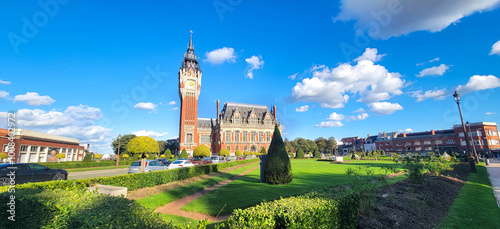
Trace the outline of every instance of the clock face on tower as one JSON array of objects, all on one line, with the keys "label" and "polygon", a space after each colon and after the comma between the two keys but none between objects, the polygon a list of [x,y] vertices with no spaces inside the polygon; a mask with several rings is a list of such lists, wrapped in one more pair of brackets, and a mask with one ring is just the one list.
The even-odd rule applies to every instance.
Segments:
[{"label": "clock face on tower", "polygon": [[190,89],[194,89],[195,87],[195,86],[194,82],[190,81],[189,80],[186,84],[186,88]]}]

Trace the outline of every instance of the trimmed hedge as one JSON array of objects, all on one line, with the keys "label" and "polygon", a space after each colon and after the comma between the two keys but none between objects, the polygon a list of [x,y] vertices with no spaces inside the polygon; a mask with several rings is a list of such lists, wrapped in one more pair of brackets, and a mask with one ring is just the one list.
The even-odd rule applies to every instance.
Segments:
[{"label": "trimmed hedge", "polygon": [[234,211],[232,216],[226,221],[213,225],[217,228],[356,228],[359,205],[359,197],[353,193],[341,192],[335,192],[330,189],[324,189],[315,191],[298,196],[285,198],[269,202],[261,203],[260,205],[242,210],[238,209]]},{"label": "trimmed hedge", "polygon": [[[176,228],[162,219],[161,214],[153,212],[154,210],[146,208],[137,202],[120,197],[113,197],[80,190],[76,191],[54,190],[26,189],[28,190],[18,190],[15,194],[15,223],[7,218],[12,215],[8,212],[8,205],[2,204],[0,211],[1,222],[0,228],[56,228],[60,229],[73,228],[171,228]],[[2,193],[0,197],[2,203],[9,203],[11,193]]]},{"label": "trimmed hedge", "polygon": [[[181,180],[201,175],[219,171],[225,168],[258,161],[260,159],[253,159],[249,160],[234,161],[215,164],[212,164],[159,171],[144,173],[129,174],[106,177],[99,177],[87,179],[71,180],[54,181],[31,183],[22,184],[14,186],[16,190],[23,189],[51,189],[78,190],[98,184],[126,187],[130,191],[142,188],[154,186],[167,183],[174,181]],[[8,187],[6,186],[0,188],[0,193],[8,191]]]},{"label": "trimmed hedge", "polygon": [[[46,162],[36,163],[38,164],[46,166],[52,169],[64,169],[81,168],[98,167],[113,166],[117,163],[113,160],[104,160],[106,161],[96,162],[87,162],[79,161],[63,162],[59,163],[55,162]],[[135,161],[133,160],[127,160],[129,161],[120,160],[119,164],[122,165],[130,165]]]}]

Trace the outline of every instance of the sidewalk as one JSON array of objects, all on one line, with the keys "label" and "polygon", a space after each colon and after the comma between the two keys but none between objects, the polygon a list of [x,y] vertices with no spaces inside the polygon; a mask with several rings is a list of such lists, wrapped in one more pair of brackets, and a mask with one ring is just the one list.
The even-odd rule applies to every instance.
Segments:
[{"label": "sidewalk", "polygon": [[498,206],[500,207],[500,159],[496,158],[497,159],[490,159],[489,162],[490,162],[488,166],[486,166],[492,185],[494,193],[497,199]]}]

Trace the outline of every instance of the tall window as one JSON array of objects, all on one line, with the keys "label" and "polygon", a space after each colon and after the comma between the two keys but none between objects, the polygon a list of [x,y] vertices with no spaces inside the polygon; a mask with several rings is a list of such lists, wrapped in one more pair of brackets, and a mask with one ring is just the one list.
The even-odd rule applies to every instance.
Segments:
[{"label": "tall window", "polygon": [[251,118],[250,120],[252,125],[256,124],[256,119],[255,118]]},{"label": "tall window", "polygon": [[231,146],[227,146],[226,149],[228,149],[231,153]]},{"label": "tall window", "polygon": [[259,140],[261,143],[264,139],[263,137],[263,133],[261,130],[259,133]]},{"label": "tall window", "polygon": [[235,131],[235,141],[240,141],[240,131]]},{"label": "tall window", "polygon": [[238,151],[239,150],[239,146],[235,146],[235,151]]},{"label": "tall window", "polygon": [[266,140],[267,142],[271,141],[271,132],[266,132]]},{"label": "tall window", "polygon": [[231,131],[226,131],[226,134],[225,141],[231,141]]},{"label": "tall window", "polygon": [[435,140],[435,144],[443,144],[442,141],[443,140]]},{"label": "tall window", "polygon": [[191,143],[189,142],[193,142],[192,134],[190,133],[189,132],[186,136],[186,142]]},{"label": "tall window", "polygon": [[256,136],[256,132],[252,131],[250,135],[251,136],[251,140],[252,142],[256,141],[255,136]]},{"label": "tall window", "polygon": [[244,151],[248,151],[248,147],[246,146],[244,146]]},{"label": "tall window", "polygon": [[243,133],[243,141],[248,141],[248,132],[246,131],[241,132]]},{"label": "tall window", "polygon": [[203,134],[202,136],[201,134],[201,137],[200,142],[204,143],[208,143],[212,142],[210,140],[210,135]]},{"label": "tall window", "polygon": [[36,146],[31,146],[30,149],[31,152],[36,152],[38,147]]},{"label": "tall window", "polygon": [[22,152],[26,152],[28,150],[28,146],[26,145],[21,145],[20,151]]}]

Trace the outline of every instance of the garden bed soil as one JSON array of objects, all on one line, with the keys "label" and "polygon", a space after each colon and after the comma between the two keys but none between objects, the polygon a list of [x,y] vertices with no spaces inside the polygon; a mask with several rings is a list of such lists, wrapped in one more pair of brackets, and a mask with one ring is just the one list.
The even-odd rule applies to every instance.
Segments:
[{"label": "garden bed soil", "polygon": [[248,164],[243,164],[223,169],[221,172],[212,173],[210,174],[206,174],[178,181],[171,182],[164,184],[135,190],[127,193],[127,198],[132,200],[136,200],[140,199],[167,191],[183,186],[187,185],[203,180],[208,179],[221,174],[227,172],[243,167],[253,164],[252,162]]},{"label": "garden bed soil", "polygon": [[470,170],[469,164],[462,163],[455,166],[455,169],[444,176],[430,176],[426,177],[423,184],[417,184],[411,183],[409,179],[386,186],[380,188],[377,192],[374,206],[372,210],[371,216],[359,215],[358,228],[396,228],[415,229],[436,228],[440,222],[446,215],[455,198],[458,194],[466,180]]}]

